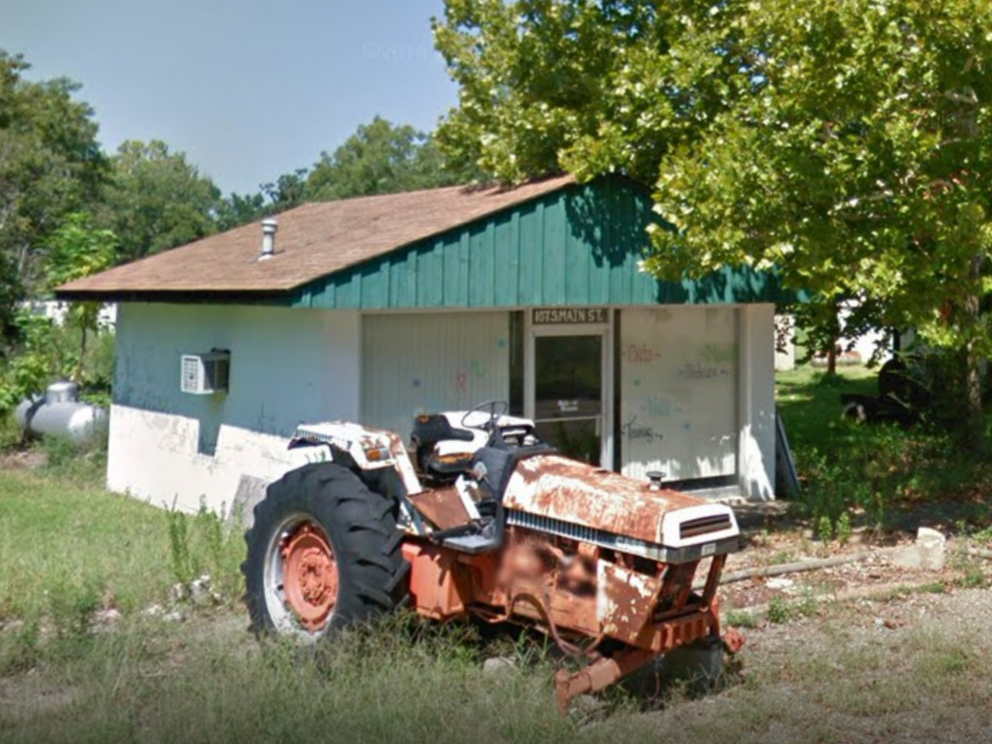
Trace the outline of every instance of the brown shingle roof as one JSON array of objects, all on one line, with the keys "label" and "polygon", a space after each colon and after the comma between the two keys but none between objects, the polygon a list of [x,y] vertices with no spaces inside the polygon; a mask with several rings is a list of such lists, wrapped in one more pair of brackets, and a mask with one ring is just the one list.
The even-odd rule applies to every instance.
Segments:
[{"label": "brown shingle roof", "polygon": [[263,237],[259,221],[58,287],[57,294],[62,298],[159,293],[227,293],[284,292],[375,257],[559,189],[575,181],[572,176],[561,176],[507,189],[500,188],[470,189],[454,187],[302,205],[279,215],[275,257],[258,262]]}]

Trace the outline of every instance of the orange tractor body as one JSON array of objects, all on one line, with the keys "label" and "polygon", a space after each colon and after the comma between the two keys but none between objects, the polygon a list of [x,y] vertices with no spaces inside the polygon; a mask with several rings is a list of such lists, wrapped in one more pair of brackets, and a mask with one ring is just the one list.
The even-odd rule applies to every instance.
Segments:
[{"label": "orange tractor body", "polygon": [[[626,477],[561,456],[537,438],[530,421],[500,415],[492,403],[488,416],[475,412],[418,417],[409,453],[396,434],[338,422],[299,428],[292,446],[327,455],[273,483],[255,511],[255,523],[247,534],[249,557],[245,564],[249,608],[256,628],[317,639],[334,630],[403,604],[439,622],[475,617],[488,622],[518,622],[547,632],[566,653],[589,661],[577,674],[559,673],[556,698],[563,711],[574,696],[602,689],[664,653],[693,642],[721,637],[716,589],[728,554],[738,548],[738,526],[729,507]],[[739,638],[724,638],[731,651],[737,651]]]}]

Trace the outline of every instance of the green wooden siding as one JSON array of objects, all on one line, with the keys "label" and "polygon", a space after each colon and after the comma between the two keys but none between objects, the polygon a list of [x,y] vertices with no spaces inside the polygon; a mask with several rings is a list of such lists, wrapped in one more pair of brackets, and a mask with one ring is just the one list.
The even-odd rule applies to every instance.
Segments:
[{"label": "green wooden siding", "polygon": [[783,292],[775,275],[728,267],[701,281],[659,282],[638,270],[638,263],[649,243],[645,229],[652,217],[650,193],[627,179],[609,176],[583,185],[574,185],[313,282],[292,294],[292,306],[331,309],[403,309],[594,305],[690,304],[777,302],[792,298]]}]

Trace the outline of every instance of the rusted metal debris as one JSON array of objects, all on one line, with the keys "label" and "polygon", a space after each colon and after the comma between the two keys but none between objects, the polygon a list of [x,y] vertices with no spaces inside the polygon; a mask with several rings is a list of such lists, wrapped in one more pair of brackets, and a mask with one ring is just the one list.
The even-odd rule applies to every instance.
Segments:
[{"label": "rusted metal debris", "polygon": [[602,628],[602,632],[611,637],[634,644],[650,619],[663,584],[660,578],[643,574],[601,561],[598,566],[597,579],[597,616]]}]

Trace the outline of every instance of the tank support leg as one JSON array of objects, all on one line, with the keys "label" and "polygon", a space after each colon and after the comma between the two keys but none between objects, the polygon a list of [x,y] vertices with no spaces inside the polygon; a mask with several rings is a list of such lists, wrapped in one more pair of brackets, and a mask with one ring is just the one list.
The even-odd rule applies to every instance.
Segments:
[{"label": "tank support leg", "polygon": [[559,710],[563,715],[567,715],[570,701],[580,695],[599,691],[611,685],[640,668],[657,656],[656,651],[633,649],[620,652],[609,658],[602,658],[574,674],[570,674],[565,670],[559,671],[556,676],[556,699]]}]

